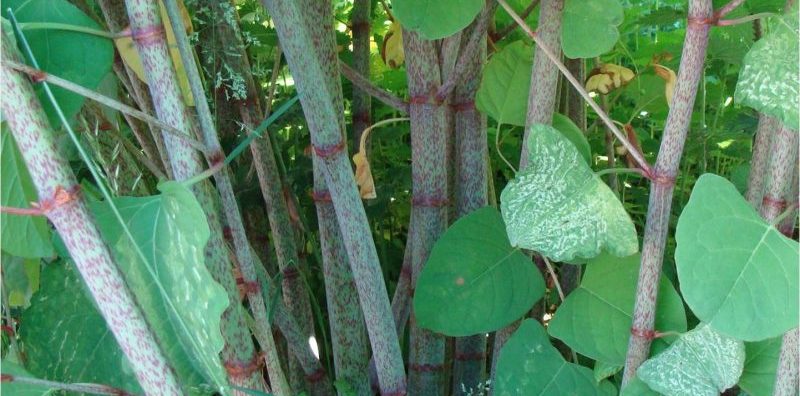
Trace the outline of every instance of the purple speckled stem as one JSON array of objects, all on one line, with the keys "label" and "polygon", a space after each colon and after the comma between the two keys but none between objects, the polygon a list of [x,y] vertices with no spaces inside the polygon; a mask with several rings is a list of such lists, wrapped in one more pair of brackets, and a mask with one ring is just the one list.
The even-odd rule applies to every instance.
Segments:
[{"label": "purple speckled stem", "polygon": [[[534,60],[532,69],[525,128],[520,161],[520,169],[524,169],[528,161],[527,141],[531,126],[538,123],[551,124],[557,98],[556,93],[559,79],[558,68],[545,54],[538,45],[535,50]],[[537,29],[537,34],[542,44],[554,51],[555,56],[561,57],[561,23],[564,5],[564,0],[542,0],[540,7],[539,23]]]},{"label": "purple speckled stem", "polygon": [[[488,204],[488,169],[487,121],[486,116],[477,111],[474,105],[475,96],[480,83],[482,67],[486,58],[487,24],[478,19],[466,31],[465,37],[471,37],[475,34],[479,35],[479,50],[471,57],[465,60],[464,71],[459,77],[453,98],[454,106],[456,182],[455,195],[456,217],[461,217]],[[482,333],[474,336],[457,338],[455,342],[452,389],[454,395],[465,396],[472,390],[477,390],[485,376],[487,339]],[[484,18],[488,20],[490,13],[486,12]],[[468,41],[461,45],[469,45]],[[495,3],[486,7],[491,8]]]},{"label": "purple speckled stem", "polygon": [[336,378],[347,382],[359,396],[371,394],[369,366],[369,342],[359,302],[355,282],[349,265],[346,251],[338,225],[334,208],[330,201],[324,178],[319,167],[318,160],[314,159],[315,198],[318,221],[329,319]]},{"label": "purple speckled stem", "polygon": [[754,143],[747,189],[746,198],[751,205],[758,210],[760,206],[764,193],[765,172],[767,168],[769,157],[769,152],[771,141],[771,137],[780,126],[779,122],[773,117],[763,114],[759,114],[759,120]]},{"label": "purple speckled stem", "polygon": [[[157,3],[149,0],[127,0],[126,4],[136,45],[147,77],[156,112],[160,120],[180,130],[193,131],[192,121],[183,100],[169,54]],[[194,192],[207,217],[211,237],[205,251],[206,264],[215,280],[225,288],[231,301],[238,301],[238,291],[225,245],[221,223],[213,203],[215,192],[209,182],[200,182],[193,186]],[[233,304],[223,313],[221,328],[226,344],[222,354],[225,365],[247,366],[256,354],[245,322],[241,306]],[[222,194],[224,211],[231,227],[241,271],[245,282],[256,282],[256,277],[238,209],[227,174],[227,169],[223,169],[214,176]],[[185,180],[203,171],[202,159],[192,148],[174,136],[165,134],[164,139],[167,147],[173,172],[177,180]],[[257,327],[256,336],[266,350],[272,336],[261,294],[252,291],[248,295]],[[267,389],[262,379],[256,372],[241,376],[228,374],[232,383],[255,389]],[[224,158],[215,134],[204,128],[203,138],[211,153],[210,163],[214,165]],[[205,94],[199,90],[194,96],[198,104],[204,103]],[[272,376],[280,376],[280,367],[270,367]],[[182,21],[178,19],[180,25],[176,29],[185,40]],[[280,393],[279,381],[273,380],[274,390]],[[185,63],[187,70],[194,65],[194,61]]]},{"label": "purple speckled stem", "polygon": [[[284,301],[297,322],[306,339],[314,335],[313,317],[308,292],[300,275],[300,262],[289,212],[272,145],[268,137],[256,139],[250,146],[262,194],[264,198],[279,268],[282,273],[282,288]],[[249,130],[253,130],[263,118],[259,97],[252,74],[248,58],[239,32],[226,22],[216,25],[217,39],[221,41],[223,63],[244,80],[246,96],[245,100],[234,100],[230,105],[237,109],[240,117]],[[293,391],[299,392],[308,387],[315,394],[330,393],[332,388],[328,381],[307,381],[307,377],[313,373],[306,372],[295,358],[290,357],[288,375]],[[206,0],[205,2],[213,12],[211,20],[221,20],[230,4],[228,0]],[[226,133],[233,134],[233,130]]]},{"label": "purple speckled stem", "polygon": [[[433,95],[441,81],[437,52],[433,41],[423,41],[416,33],[404,29],[403,34],[407,79],[410,98],[409,114],[411,123],[413,199],[411,215],[414,219],[413,235],[407,236],[412,244],[412,290],[435,242],[447,227],[447,184],[446,107],[436,101]],[[410,323],[409,370],[409,395],[433,395],[442,393],[444,383],[444,371],[445,345],[443,336],[417,327],[412,310]]]},{"label": "purple speckled stem", "polygon": [[341,83],[337,76],[329,77],[329,69],[338,69],[335,50],[335,38],[331,31],[323,27],[324,34],[317,30],[330,21],[306,20],[307,11],[300,2],[262,0],[272,17],[283,49],[293,75],[311,134],[312,144],[321,155],[319,165],[330,192],[339,225],[357,287],[376,364],[382,395],[405,395],[406,387],[402,357],[376,249],[367,218],[357,188],[343,138],[343,113],[337,104],[341,97]]},{"label": "purple speckled stem", "polygon": [[[793,178],[798,166],[798,132],[780,124],[772,137],[769,164],[765,174],[765,184],[764,193],[759,212],[766,221],[771,223],[786,210],[789,204],[796,205],[796,202],[787,202],[787,198],[794,200],[796,188],[793,184]],[[773,396],[795,396],[798,392],[798,328],[784,334],[773,390]]]},{"label": "purple speckled stem", "polygon": [[[123,63],[115,61],[114,68],[115,73],[119,76],[121,81],[130,82],[129,93],[143,112],[150,114],[155,114],[153,103],[145,83],[139,79],[130,67]],[[96,0],[103,14],[106,23],[110,31],[115,32],[120,32],[127,28],[129,23],[125,7],[124,0]],[[151,137],[158,153],[158,157],[164,165],[164,171],[171,176],[172,170],[166,150],[164,146],[164,140],[156,127],[150,125]],[[152,151],[148,144],[141,143],[146,138],[139,139],[142,149],[146,152]],[[134,124],[130,126],[134,130]]]},{"label": "purple speckled stem", "polygon": [[653,330],[659,281],[668,231],[674,185],[691,119],[695,99],[702,72],[708,41],[710,25],[698,22],[711,17],[712,9],[711,0],[691,0],[689,4],[688,22],[672,104],[668,116],[653,174],[641,259],[633,316],[632,333],[629,342],[622,384],[627,384],[641,364],[648,357],[652,340],[644,335]]},{"label": "purple speckled stem", "polygon": [[[55,204],[47,213],[47,218],[56,228],[75,263],[107,324],[128,360],[143,390],[149,395],[178,395],[182,393],[173,371],[166,360],[115,263],[94,222],[83,199],[78,195],[62,204]],[[78,194],[78,185],[68,163],[60,154],[49,123],[28,79],[20,73],[2,66],[2,111],[19,148],[42,202],[53,202],[59,193]],[[19,60],[19,55],[12,52],[15,48],[7,37],[3,36],[3,59]]]}]

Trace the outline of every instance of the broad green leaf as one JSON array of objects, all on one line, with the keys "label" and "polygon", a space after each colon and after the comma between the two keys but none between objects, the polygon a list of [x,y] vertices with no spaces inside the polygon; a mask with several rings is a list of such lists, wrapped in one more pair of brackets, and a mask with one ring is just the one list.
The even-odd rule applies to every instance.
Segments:
[{"label": "broad green leaf", "polygon": [[430,40],[439,39],[450,36],[460,31],[471,23],[481,10],[485,3],[483,0],[394,0],[392,4],[392,11],[404,28],[417,32],[422,38]]},{"label": "broad green leaf", "polygon": [[526,319],[502,349],[497,365],[496,376],[494,383],[494,394],[498,396],[537,395],[616,395],[616,389],[606,381],[600,384],[595,383],[591,369],[565,361],[559,352],[551,344],[542,326],[534,320]]},{"label": "broad green leaf", "polygon": [[613,376],[622,370],[624,366],[617,365],[613,365],[600,361],[596,361],[593,367],[593,372],[595,381],[599,383],[603,380]]},{"label": "broad green leaf", "polygon": [[450,336],[463,336],[487,333],[501,328],[522,317],[544,293],[544,282],[540,273],[530,259],[509,243],[500,213],[494,208],[486,207],[473,212],[454,223],[436,243],[418,280],[414,295],[414,312],[418,326]]},{"label": "broad green leaf", "polygon": [[[0,217],[0,233],[1,237],[0,242],[3,251],[15,256],[30,258],[51,257],[55,255],[50,236],[51,232],[44,217],[17,215],[2,213]],[[12,136],[5,123],[2,125],[0,148],[0,205],[5,207],[24,208],[30,208],[30,203],[38,201],[36,190],[32,183],[31,177]]]},{"label": "broad green leaf", "polygon": [[779,119],[786,125],[794,129],[799,129],[800,117],[798,113],[800,106],[800,87],[797,82],[800,71],[797,60],[800,55],[800,48],[797,4],[791,11],[779,20],[767,35],[755,43],[745,57],[743,66],[738,79],[735,95],[736,101]]},{"label": "broad green leaf", "polygon": [[757,342],[745,343],[745,358],[744,369],[738,383],[740,388],[752,396],[772,396],[774,384],[783,337],[777,337]]},{"label": "broad green leaf", "polygon": [[525,42],[520,40],[506,46],[499,52],[493,55],[484,69],[484,73],[478,90],[476,94],[476,107],[482,112],[490,116],[502,124],[508,124],[524,126],[527,109],[527,100],[529,92],[531,73],[533,62],[533,48]]},{"label": "broad green leaf", "polygon": [[586,137],[579,127],[566,116],[559,113],[553,113],[552,126],[566,137],[578,150],[581,156],[587,164],[591,164],[591,160],[592,158],[590,145]]},{"label": "broad green leaf", "polygon": [[[42,396],[55,394],[56,390],[47,386],[26,384],[16,382],[12,381],[8,382],[3,381],[2,391],[5,396]],[[10,375],[16,377],[21,377],[36,378],[18,364],[7,359],[2,362],[2,368],[0,371],[4,375]]]},{"label": "broad green leaf", "polygon": [[86,291],[80,276],[72,263],[64,261],[58,261],[43,268],[40,291],[34,295],[32,305],[23,312],[20,328],[20,337],[25,349],[29,371],[36,377],[63,382],[72,382],[104,383],[137,394],[142,392],[127,359]]},{"label": "broad green leaf", "polygon": [[649,388],[647,384],[642,381],[638,376],[634,376],[628,384],[621,390],[620,396],[660,396],[660,394],[656,392]]},{"label": "broad green leaf", "polygon": [[[228,303],[226,292],[211,276],[204,263],[204,249],[210,234],[205,214],[190,190],[176,182],[165,182],[158,187],[162,194],[148,197],[123,197],[115,199],[115,203],[148,263],[143,263],[106,202],[96,202],[92,206],[105,238],[114,249],[120,267],[168,358],[174,365],[179,377],[193,385],[203,384],[196,374],[201,373],[206,382],[215,389],[227,387],[226,376],[218,355],[224,345],[220,330],[220,318]],[[152,265],[153,273],[147,269]]]},{"label": "broad green leaf", "polygon": [[604,54],[613,48],[619,38],[619,32],[617,28],[622,22],[624,17],[623,8],[619,0],[566,0],[564,6],[561,36],[563,54],[569,58],[592,58]]},{"label": "broad green leaf", "polygon": [[722,392],[736,384],[742,372],[745,356],[745,348],[743,342],[716,332],[709,326],[700,324],[697,328],[683,335],[664,352],[644,362],[637,371],[637,375],[654,390],[668,396],[717,396]]},{"label": "broad green leaf", "polygon": [[798,325],[798,244],[782,235],[777,229],[765,223],[730,182],[720,176],[705,174],[699,178],[677,223],[675,260],[683,297],[697,317],[718,332],[746,341],[757,341],[775,337]]},{"label": "broad green leaf", "polygon": [[599,254],[602,248],[619,257],[632,255],[638,251],[638,239],[633,223],[619,200],[603,181],[597,177],[583,160],[574,145],[553,127],[538,124],[533,126],[528,140],[529,154],[529,163],[527,168],[519,172],[515,178],[509,182],[501,194],[501,210],[512,246],[534,250],[556,261],[570,261],[576,258],[592,258]]},{"label": "broad green leaf", "polygon": [[[588,261],[581,285],[570,294],[556,312],[548,327],[550,335],[561,340],[577,352],[593,359],[612,365],[624,365],[632,321],[635,296],[641,255],[637,254],[624,258],[617,258],[605,253]],[[656,314],[655,329],[661,332],[685,332],[687,327],[682,300],[668,279],[662,276],[659,286]],[[654,343],[654,350],[663,349],[669,339],[659,338]]]},{"label": "broad green leaf", "polygon": [[[42,70],[46,71],[90,89],[95,89],[110,70],[113,62],[114,50],[112,41],[105,37],[43,25],[42,23],[66,25],[67,28],[103,30],[101,26],[66,0],[4,0],[3,5],[3,15],[7,8],[12,8],[30,44],[32,51]],[[81,108],[85,98],[57,87],[51,87],[56,100],[66,115],[67,119],[71,119]],[[52,125],[58,127],[60,122],[41,85],[37,84],[35,89]]]}]

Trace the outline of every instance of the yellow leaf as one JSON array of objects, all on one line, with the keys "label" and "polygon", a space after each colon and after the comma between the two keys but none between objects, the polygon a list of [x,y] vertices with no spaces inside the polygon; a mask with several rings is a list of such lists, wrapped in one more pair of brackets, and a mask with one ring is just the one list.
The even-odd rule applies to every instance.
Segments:
[{"label": "yellow leaf", "polygon": [[676,73],[672,70],[664,66],[657,64],[653,64],[655,73],[661,78],[665,80],[665,95],[668,105],[671,107],[674,89],[676,82],[677,78]]},{"label": "yellow leaf", "polygon": [[614,64],[606,63],[592,70],[586,83],[586,89],[589,91],[595,91],[603,94],[607,94],[615,89],[625,85],[632,80],[635,76],[634,72],[625,67]]},{"label": "yellow leaf", "polygon": [[360,191],[360,195],[362,199],[373,199],[377,198],[375,190],[374,181],[371,172],[370,164],[366,155],[366,140],[372,129],[368,127],[362,134],[360,140],[359,150],[352,158],[356,167],[355,174],[356,181]]},{"label": "yellow leaf", "polygon": [[[181,90],[184,101],[187,106],[194,106],[194,102],[183,63],[176,45],[176,40],[164,6],[162,0],[159,0],[160,12],[167,38],[167,42],[172,60],[178,77],[179,86]],[[142,64],[138,53],[131,37],[121,37],[114,40],[118,51],[123,62],[128,66],[141,81],[147,83]],[[193,32],[191,19],[182,1],[178,1],[178,5],[181,11],[188,35]],[[130,30],[126,27],[125,31]]]},{"label": "yellow leaf", "polygon": [[383,48],[381,55],[385,64],[392,68],[399,68],[404,62],[404,54],[402,34],[402,28],[399,22],[393,21],[388,31],[384,37]]}]

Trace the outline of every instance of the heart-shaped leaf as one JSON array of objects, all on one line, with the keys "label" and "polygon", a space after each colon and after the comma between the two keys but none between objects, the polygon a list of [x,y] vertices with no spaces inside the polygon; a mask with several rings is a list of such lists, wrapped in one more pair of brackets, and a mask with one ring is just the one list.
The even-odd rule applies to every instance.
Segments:
[{"label": "heart-shaped leaf", "polygon": [[497,365],[494,394],[498,396],[537,395],[616,395],[616,389],[607,381],[597,384],[594,379],[592,371],[585,367],[575,364],[566,362],[559,352],[551,344],[542,326],[533,319],[526,319],[502,349]]},{"label": "heart-shaped leaf", "polygon": [[553,127],[538,124],[533,126],[528,140],[529,156],[529,165],[510,181],[501,194],[501,209],[510,241],[513,246],[534,250],[556,261],[570,261],[576,258],[593,258],[603,249],[619,257],[632,255],[638,251],[638,239],[633,223],[619,200],[601,179],[597,177],[583,160],[575,146]]},{"label": "heart-shaped leaf", "polygon": [[173,363],[180,379],[195,378],[197,371],[217,390],[227,386],[226,375],[218,355],[224,344],[220,331],[220,318],[228,303],[227,293],[211,276],[205,265],[204,250],[210,234],[205,214],[191,191],[176,182],[167,182],[160,185],[161,195],[146,197],[122,197],[114,200],[137,245],[148,262],[144,263],[106,203],[100,202],[92,204],[99,225],[104,236],[114,250],[118,263],[169,360]]},{"label": "heart-shaped leaf", "polygon": [[[50,257],[55,254],[51,241],[51,232],[44,217],[15,215],[3,212],[0,216],[0,233],[1,237],[0,244],[3,250],[11,255],[28,258]],[[5,207],[22,208],[30,208],[30,203],[38,201],[36,190],[32,183],[31,177],[17,147],[12,135],[4,122],[0,135],[0,184],[0,205]]]},{"label": "heart-shaped leaf", "polygon": [[759,111],[780,119],[786,125],[797,130],[800,121],[800,116],[798,112],[800,105],[800,88],[797,83],[797,77],[800,71],[797,60],[800,55],[798,36],[799,36],[797,3],[794,8],[776,23],[770,33],[755,43],[744,59],[744,63],[736,87],[735,100],[741,104],[749,106]]},{"label": "heart-shaped leaf", "polygon": [[622,22],[624,17],[623,7],[618,0],[566,0],[564,6],[561,37],[563,54],[569,58],[592,58],[604,54],[613,48],[619,38],[619,32],[617,28]]},{"label": "heart-shaped leaf", "polygon": [[579,127],[570,119],[566,116],[559,113],[553,113],[552,126],[568,139],[576,148],[587,164],[591,164],[591,147],[586,137]]},{"label": "heart-shaped leaf", "polygon": [[[636,286],[639,271],[640,255],[636,254],[625,258],[617,258],[607,254],[602,254],[588,262],[580,286],[568,295],[549,324],[548,329],[550,335],[561,340],[577,352],[593,359],[613,365],[624,365],[632,321]],[[685,332],[687,327],[682,300],[668,279],[662,277],[660,282],[655,327],[658,331]],[[660,338],[655,340],[653,348],[657,351],[665,348],[669,339]]]},{"label": "heart-shaped leaf", "polygon": [[603,380],[612,376],[621,371],[625,367],[618,365],[613,365],[600,361],[596,361],[593,368],[593,373],[595,381],[599,383]]},{"label": "heart-shaped leaf", "polygon": [[58,261],[44,267],[41,278],[41,290],[33,296],[31,307],[24,311],[21,322],[20,335],[27,357],[27,368],[34,376],[54,381],[73,383],[104,383],[138,395],[142,392],[127,359],[85,289],[83,282],[72,263],[64,261]]},{"label": "heart-shaped leaf", "polygon": [[470,24],[481,10],[485,3],[483,0],[394,0],[392,4],[392,11],[405,29],[415,31],[423,38],[429,40],[439,39],[453,35]]},{"label": "heart-shaped leaf", "polygon": [[798,243],[782,235],[778,230],[764,222],[730,182],[720,176],[705,174],[699,178],[677,223],[675,260],[683,297],[698,318],[719,332],[746,341],[757,341],[774,337],[798,326]]},{"label": "heart-shaped leaf", "polygon": [[[80,29],[85,28],[96,30],[104,29],[76,7],[65,0],[5,0],[2,7],[4,16],[7,8],[12,8],[22,28],[41,69],[90,89],[95,89],[111,70],[114,53],[112,41],[107,38],[76,31],[51,27],[43,24],[62,24]],[[74,116],[80,109],[84,101],[84,97],[57,87],[52,87],[53,94],[68,119]],[[61,125],[57,115],[42,87],[39,83],[35,89],[52,125],[57,126]]]},{"label": "heart-shaped leaf", "polygon": [[742,372],[745,356],[745,348],[743,342],[716,332],[709,326],[702,324],[693,330],[683,335],[665,351],[642,364],[637,371],[637,375],[652,389],[667,396],[717,396],[725,390],[735,385]]},{"label": "heart-shaped leaf", "polygon": [[744,369],[738,384],[740,388],[752,396],[769,396],[773,395],[773,390],[783,337],[776,337],[762,341],[749,343],[745,343],[745,357]]},{"label": "heart-shaped leaf", "polygon": [[509,243],[501,216],[495,208],[487,207],[474,211],[455,222],[436,243],[418,280],[414,295],[414,313],[418,326],[451,336],[463,336],[487,333],[501,328],[522,317],[544,293],[544,283],[541,275],[530,259]]}]

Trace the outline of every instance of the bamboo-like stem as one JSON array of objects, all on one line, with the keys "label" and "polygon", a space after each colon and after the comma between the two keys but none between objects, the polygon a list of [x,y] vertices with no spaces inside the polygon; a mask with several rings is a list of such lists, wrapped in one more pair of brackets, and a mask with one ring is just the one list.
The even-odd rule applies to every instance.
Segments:
[{"label": "bamboo-like stem", "polygon": [[[454,107],[455,143],[455,167],[456,171],[455,196],[456,217],[461,217],[488,204],[488,170],[487,117],[474,108],[474,100],[480,83],[482,67],[486,58],[486,46],[488,23],[479,22],[488,19],[493,13],[489,10],[496,4],[492,2],[486,6],[480,19],[474,22],[466,29],[468,41],[462,41],[462,46],[466,46],[464,50],[471,44],[474,36],[478,36],[478,51],[468,58],[464,58],[465,65],[456,65],[464,69],[457,82],[453,97]],[[457,338],[455,342],[452,389],[454,395],[465,396],[472,390],[477,390],[485,378],[487,338],[482,333],[474,336]]]},{"label": "bamboo-like stem", "polygon": [[[422,40],[415,32],[403,30],[403,39],[409,94],[411,98],[409,109],[411,124],[412,170],[413,194],[411,215],[414,219],[414,234],[407,236],[413,245],[411,286],[413,290],[434,243],[447,227],[447,184],[446,107],[440,105],[431,94],[441,82],[439,58],[433,42]],[[444,385],[443,370],[445,354],[444,336],[417,327],[412,313],[410,324],[409,369],[409,393],[413,395],[432,395],[441,393]]]},{"label": "bamboo-like stem", "polygon": [[[769,164],[765,174],[765,189],[759,212],[767,223],[773,223],[783,211],[787,209],[787,196],[794,200],[793,193],[796,189],[793,179],[797,171],[798,161],[798,132],[784,125],[780,125],[772,138]],[[784,335],[773,390],[773,395],[780,396],[796,396],[798,391],[798,329],[792,329]],[[797,202],[791,202],[792,206]]]},{"label": "bamboo-like stem", "polygon": [[[157,4],[148,0],[125,0],[131,24],[131,31],[146,33],[133,36],[146,75],[149,80],[148,84],[159,119],[180,130],[192,131],[192,123],[177,82],[177,76],[169,55]],[[204,181],[193,185],[193,191],[206,214],[211,236],[205,251],[206,263],[213,278],[225,288],[230,301],[238,301],[238,291],[233,276],[231,263],[224,243],[222,228],[215,204],[214,191],[210,184]],[[222,352],[225,366],[244,367],[255,358],[255,349],[244,321],[241,305],[232,304],[223,314],[221,324],[222,335],[226,342]],[[203,170],[201,158],[179,139],[169,135],[164,135],[174,176],[180,181],[191,178]],[[261,294],[253,291],[248,294],[257,329],[255,336],[266,350],[274,343]],[[226,214],[232,228],[242,227],[235,200],[231,204],[232,190],[224,170],[216,174],[217,185],[221,189]],[[257,282],[246,239],[238,232],[233,232],[242,274],[245,282]],[[258,373],[243,373],[231,371],[228,378],[232,384],[253,389],[267,389]],[[212,150],[209,156],[212,169],[225,159],[214,136],[209,136],[209,132],[204,130],[205,144]],[[280,395],[289,394],[287,389],[281,388],[279,368],[268,366],[273,377],[273,390]],[[185,39],[185,31],[180,16],[172,25],[177,34]],[[199,86],[200,92],[194,95],[197,103],[204,102],[205,95]],[[188,73],[194,61],[183,61]],[[248,248],[248,253],[242,253],[243,246]]]},{"label": "bamboo-like stem", "polygon": [[691,119],[692,112],[702,72],[708,41],[710,26],[700,22],[712,16],[711,0],[691,0],[689,4],[688,22],[673,99],[664,130],[661,145],[653,171],[650,195],[633,316],[632,333],[629,342],[622,384],[627,384],[643,361],[648,357],[652,340],[644,335],[653,330],[659,281],[669,225],[674,185]]},{"label": "bamboo-like stem", "polygon": [[402,113],[408,113],[408,103],[400,98],[385,90],[374,85],[368,78],[363,76],[347,65],[343,62],[339,62],[341,74],[362,91],[369,93],[373,97],[388,106]]},{"label": "bamboo-like stem", "polygon": [[554,51],[553,58],[561,60],[561,23],[564,5],[564,0],[542,0],[540,8],[539,21],[536,35],[541,45],[536,47],[531,75],[531,83],[529,92],[524,135],[520,160],[520,170],[525,169],[528,162],[528,150],[527,143],[531,127],[535,124],[551,124],[557,98],[556,92],[559,79],[557,65],[545,55],[542,46]]},{"label": "bamboo-like stem", "polygon": [[[155,114],[152,98],[145,83],[138,78],[133,70],[120,60],[114,62],[114,72],[123,83],[126,83],[129,93],[142,111],[147,114]],[[124,0],[98,0],[96,1],[102,12],[109,30],[117,32],[122,31],[128,27],[129,22],[125,7]],[[155,124],[149,124],[150,136],[161,161],[164,167],[165,172],[168,176],[172,176],[172,168],[166,150],[163,137],[159,132]],[[142,145],[143,150],[147,145]],[[147,150],[153,151],[148,146]]]},{"label": "bamboo-like stem", "polygon": [[131,396],[133,395],[121,389],[112,387],[107,385],[83,383],[78,384],[64,383],[55,381],[51,381],[37,378],[20,376],[15,376],[8,374],[2,374],[2,382],[15,382],[32,386],[45,387],[84,394],[106,395],[115,396]]},{"label": "bamboo-like stem", "polygon": [[747,200],[756,210],[760,209],[762,199],[764,194],[765,174],[768,164],[771,141],[771,137],[780,126],[778,120],[765,114],[759,114],[759,120],[754,143],[751,161],[751,167],[745,196]]},{"label": "bamboo-like stem", "polygon": [[[283,192],[290,190],[281,180],[270,138],[256,138],[250,147],[268,217],[277,258],[278,266],[282,272],[282,285],[283,297],[288,309],[299,325],[299,332],[303,334],[306,340],[314,334],[314,325],[308,291],[300,276],[301,263],[289,213],[287,199]],[[230,103],[238,112],[249,134],[257,122],[263,117],[256,87],[239,31],[225,22],[217,27],[216,31],[225,49],[222,59],[231,70],[241,76],[245,84],[246,99]],[[327,375],[321,375],[318,369],[294,356],[290,356],[288,376],[294,392],[299,392],[307,387],[313,395],[323,395],[332,393],[332,386]],[[207,1],[213,10],[218,10],[227,0]],[[280,65],[280,53],[278,51],[273,69],[273,78],[277,78],[277,71]],[[268,113],[271,108],[271,101],[269,97],[266,106]],[[274,92],[274,79],[270,92]]]},{"label": "bamboo-like stem", "polygon": [[[586,104],[578,91],[571,87],[567,91],[568,98],[567,99],[568,117],[585,133],[587,133]],[[577,58],[579,59],[567,59],[566,65],[569,70],[575,77],[579,81],[585,81],[586,69],[585,64],[583,59]]]},{"label": "bamboo-like stem", "polygon": [[[306,21],[305,10],[299,2],[264,0],[264,4],[272,17],[283,49],[298,89],[311,134],[312,144],[320,154],[320,168],[328,186],[357,287],[360,301],[366,322],[382,393],[400,395],[405,394],[406,388],[402,358],[375,246],[364,209],[357,190],[352,170],[344,148],[342,111],[337,111],[341,90],[340,80],[336,76],[330,77],[326,67],[336,69],[335,38],[331,32],[319,32],[328,21]],[[308,50],[317,47],[317,52]]]},{"label": "bamboo-like stem", "polygon": [[204,144],[188,136],[186,132],[180,130],[160,121],[156,118],[111,98],[54,75],[18,62],[7,60],[2,60],[2,63],[10,69],[24,73],[37,79],[42,80],[102,104],[110,108],[144,121],[156,126],[165,132],[181,140],[196,150],[203,152],[207,151]]},{"label": "bamboo-like stem", "polygon": [[[2,85],[4,96],[2,103],[2,111],[19,148],[42,202],[50,202],[52,207],[46,214],[59,233],[107,324],[128,360],[143,390],[149,395],[178,395],[183,394],[172,369],[166,360],[109,251],[105,244],[83,199],[77,195],[79,187],[69,166],[57,148],[51,127],[28,79],[22,74],[9,68],[4,64],[2,68]],[[3,34],[2,58],[16,61],[20,60],[12,40]]]}]

